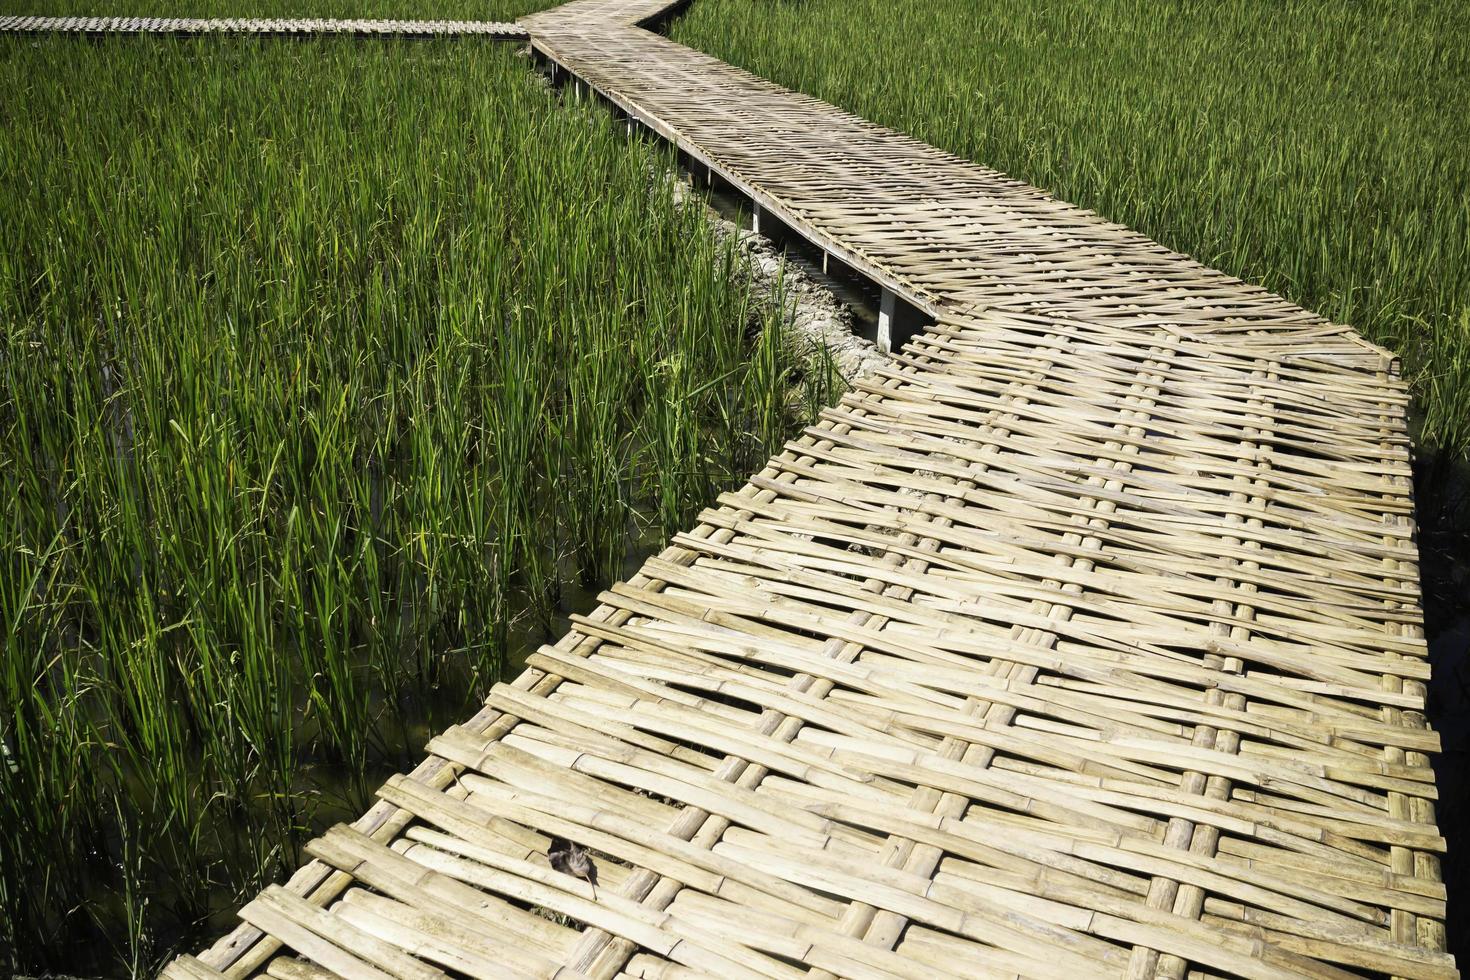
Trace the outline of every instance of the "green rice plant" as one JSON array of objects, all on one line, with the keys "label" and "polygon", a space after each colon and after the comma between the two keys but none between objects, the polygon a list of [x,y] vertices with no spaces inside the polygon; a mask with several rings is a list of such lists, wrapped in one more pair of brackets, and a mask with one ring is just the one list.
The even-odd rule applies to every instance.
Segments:
[{"label": "green rice plant", "polygon": [[792,314],[786,292],[786,273],[784,262],[778,273],[771,300],[763,312],[754,342],[742,400],[748,406],[749,420],[745,433],[749,464],[753,468],[778,451],[785,438],[790,416],[788,401],[794,375],[788,326]]},{"label": "green rice plant", "polygon": [[[35,547],[9,537],[0,582],[6,638],[0,668],[0,801],[0,906],[0,944],[13,951],[23,943],[51,943],[77,924],[78,917],[66,900],[84,891],[89,853],[105,832],[96,820],[105,786],[90,761],[97,752],[85,705],[92,696],[93,683],[71,658],[57,656],[58,643],[70,641],[65,612],[72,590],[61,576],[64,562],[58,539],[43,547]],[[5,517],[14,519],[19,501],[12,498]]]},{"label": "green rice plant", "polygon": [[818,419],[822,410],[835,404],[848,389],[849,385],[833,352],[827,345],[818,341],[810,341],[805,346],[802,357],[800,391],[801,418],[808,423]]},{"label": "green rice plant", "polygon": [[294,866],[309,836],[365,804],[377,779],[419,754],[425,734],[457,720],[569,611],[568,595],[589,598],[647,544],[644,526],[677,531],[716,490],[735,484],[794,422],[787,391],[801,356],[777,338],[784,315],[751,298],[734,246],[717,241],[700,206],[673,193],[669,151],[627,138],[610,115],[559,100],[505,47],[452,43],[265,43],[244,39],[0,38],[0,370],[0,947],[5,969],[143,973],[171,950],[195,945],[208,918]]},{"label": "green rice plant", "polygon": [[668,398],[650,398],[648,412],[650,463],[648,478],[657,503],[658,526],[664,535],[671,535],[684,525],[691,506],[700,498],[705,467],[700,457],[701,441],[698,420],[694,410],[696,383],[690,367],[681,353],[673,353],[654,364],[648,374],[657,390],[669,394]]},{"label": "green rice plant", "polygon": [[1466,308],[1457,315],[1420,334],[1428,348],[1420,357],[1425,366],[1419,387],[1424,430],[1435,434],[1440,443],[1447,446],[1470,446],[1470,411],[1464,404],[1470,397],[1470,308]]},{"label": "green rice plant", "polygon": [[503,590],[510,591],[512,571],[522,574],[535,615],[543,620],[549,616],[550,594],[549,579],[554,575],[559,558],[540,547],[546,535],[540,483],[525,476],[536,473],[543,458],[545,420],[549,407],[547,367],[533,318],[519,309],[507,317],[495,346],[496,358],[490,367],[493,391],[485,422],[489,438],[489,449],[495,468],[497,526],[501,535]]},{"label": "green rice plant", "polygon": [[566,392],[567,410],[559,440],[567,449],[562,478],[566,491],[562,496],[567,512],[567,531],[575,549],[575,558],[580,581],[586,586],[616,577],[626,546],[628,522],[633,513],[629,486],[631,462],[628,457],[628,438],[622,434],[622,418],[637,381],[627,362],[617,355],[622,339],[604,318],[590,321],[585,339],[586,346],[570,366]]},{"label": "green rice plant", "polygon": [[148,907],[150,902],[143,871],[144,863],[137,828],[132,826],[133,815],[122,807],[119,801],[114,798],[113,817],[119,840],[119,867],[122,883],[119,898],[123,927],[116,941],[118,961],[123,965],[130,976],[142,976],[152,971],[157,965],[150,960],[154,953],[149,935]]},{"label": "green rice plant", "polygon": [[1034,184],[1360,331],[1400,353],[1418,395],[1426,447],[1463,458],[1470,449],[1470,389],[1452,384],[1464,356],[1470,283],[1470,163],[1460,148],[1470,141],[1470,5],[1443,0],[1416,3],[1231,0],[1126,0],[1041,4],[1009,0],[932,0],[919,7],[873,0],[699,0],[673,25],[672,37],[779,82]]}]

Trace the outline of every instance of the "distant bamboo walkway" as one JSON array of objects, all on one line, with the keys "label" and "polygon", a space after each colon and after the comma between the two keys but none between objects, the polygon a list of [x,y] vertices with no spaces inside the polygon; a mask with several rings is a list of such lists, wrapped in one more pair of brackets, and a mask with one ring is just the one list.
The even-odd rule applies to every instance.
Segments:
[{"label": "distant bamboo walkway", "polygon": [[[308,845],[312,862],[241,909],[244,925],[199,956],[174,962],[170,977],[505,977],[1215,977],[1457,976],[1446,954],[1429,731],[1404,390],[1393,356],[1338,326],[1033,189],[635,28],[665,3],[586,0],[524,19],[536,51],[735,186],[767,214],[937,321],[788,448],[539,655],[473,718],[435,738],[415,772],[388,781],[372,811]],[[589,847],[601,873],[598,888],[548,866],[553,836]]]},{"label": "distant bamboo walkway", "polygon": [[517,24],[484,21],[304,19],[264,19],[0,16],[0,33],[163,34],[190,35],[223,34],[241,34],[278,36],[323,34],[386,37],[484,36],[508,40],[525,40],[529,33]]}]

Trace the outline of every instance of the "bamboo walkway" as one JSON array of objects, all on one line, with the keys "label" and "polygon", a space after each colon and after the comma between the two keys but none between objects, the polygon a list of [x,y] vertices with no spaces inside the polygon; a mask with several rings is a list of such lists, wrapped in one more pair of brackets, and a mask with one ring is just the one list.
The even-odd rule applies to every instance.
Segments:
[{"label": "bamboo walkway", "polygon": [[[631,580],[617,586],[469,721],[436,737],[414,773],[388,781],[371,812],[309,844],[312,862],[241,909],[242,926],[204,953],[171,964],[170,977],[560,977],[1213,977],[1457,976],[1445,943],[1429,729],[1403,384],[1392,356],[1340,327],[1035,190],[637,29],[664,3],[587,0],[525,19],[536,51],[720,174],[783,222],[937,320]],[[554,837],[588,847],[601,874],[596,886],[548,866]]]},{"label": "bamboo walkway", "polygon": [[323,34],[386,37],[484,36],[506,40],[525,40],[529,33],[518,24],[482,21],[361,20],[307,18],[303,19],[265,19],[0,16],[0,33],[153,34],[194,35],[219,34],[243,34],[278,36]]}]

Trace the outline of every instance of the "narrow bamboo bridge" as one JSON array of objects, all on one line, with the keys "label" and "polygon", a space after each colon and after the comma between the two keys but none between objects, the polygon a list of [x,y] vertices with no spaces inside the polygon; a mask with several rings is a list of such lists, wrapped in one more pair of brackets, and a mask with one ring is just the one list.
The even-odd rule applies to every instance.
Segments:
[{"label": "narrow bamboo bridge", "polygon": [[[1340,327],[1029,187],[769,83],[639,28],[667,3],[585,0],[522,20],[541,59],[677,145],[691,163],[748,196],[756,215],[879,285],[886,329],[931,320],[881,371],[676,540],[463,723],[432,740],[420,767],[385,784],[372,811],[310,844],[311,863],[240,910],[244,924],[204,953],[171,964],[169,977],[547,977],[1448,976],[1433,775],[1411,497],[1405,392],[1393,356]],[[553,836],[588,847],[601,873],[597,888],[547,865]]]},{"label": "narrow bamboo bridge", "polygon": [[114,34],[162,34],[185,35],[232,34],[283,36],[295,35],[340,34],[380,37],[486,36],[497,39],[525,40],[529,33],[517,24],[480,21],[358,20],[309,18],[299,19],[240,19],[0,16],[0,33],[75,33],[95,35]]}]

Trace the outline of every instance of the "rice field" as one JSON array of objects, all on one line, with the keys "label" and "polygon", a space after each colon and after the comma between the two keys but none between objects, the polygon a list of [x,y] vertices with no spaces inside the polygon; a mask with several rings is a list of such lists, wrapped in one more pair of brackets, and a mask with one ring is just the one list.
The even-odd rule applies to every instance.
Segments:
[{"label": "rice field", "polygon": [[1356,329],[1400,353],[1416,388],[1421,416],[1421,448],[1463,459],[1470,451],[1470,161],[1470,5],[1444,0],[1411,3],[1231,0],[1103,0],[1093,3],[1037,3],[1020,0],[926,0],[922,7],[885,0],[697,0],[671,30],[676,40],[1026,181]]},{"label": "rice field", "polygon": [[[771,453],[801,411],[792,387],[806,364],[786,340],[782,298],[752,299],[742,259],[672,187],[666,151],[629,138],[607,113],[561,101],[509,47],[473,43],[119,39],[92,41],[0,37],[0,454],[0,970],[141,974],[226,921],[219,914],[299,862],[301,844],[331,821],[359,811],[385,773],[416,760],[427,733],[464,717],[564,616]],[[809,407],[828,401],[825,373],[806,378]]]}]

